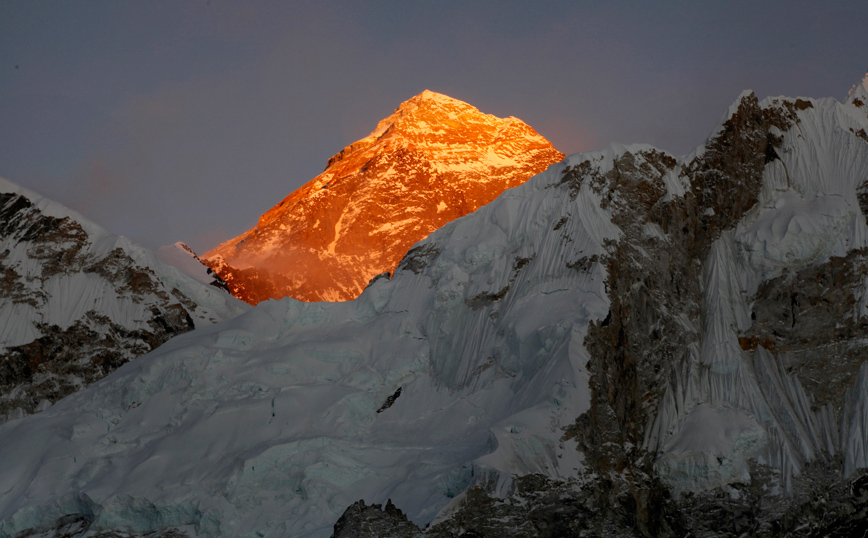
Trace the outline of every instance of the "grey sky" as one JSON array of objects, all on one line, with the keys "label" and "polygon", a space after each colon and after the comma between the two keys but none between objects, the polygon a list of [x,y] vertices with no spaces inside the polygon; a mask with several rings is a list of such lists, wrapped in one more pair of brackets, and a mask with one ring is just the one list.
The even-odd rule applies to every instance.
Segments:
[{"label": "grey sky", "polygon": [[759,94],[841,98],[868,69],[868,2],[517,2],[211,2],[0,2],[0,174],[69,205],[113,231],[155,247],[183,239],[200,253],[254,225],[259,215],[321,171],[330,156],[371,130],[400,103],[427,88],[468,102],[486,113],[522,118],[567,154],[601,147],[613,141],[650,143],[679,155],[700,144],[742,89],[753,89]]}]

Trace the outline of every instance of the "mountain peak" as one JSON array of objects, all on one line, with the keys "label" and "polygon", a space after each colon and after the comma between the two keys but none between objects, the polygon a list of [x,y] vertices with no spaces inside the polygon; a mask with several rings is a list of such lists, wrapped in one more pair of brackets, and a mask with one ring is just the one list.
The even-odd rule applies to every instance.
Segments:
[{"label": "mountain peak", "polygon": [[428,89],[404,102],[368,136],[349,145],[329,159],[325,171],[260,217],[257,227],[204,255],[204,260],[233,287],[232,270],[240,280],[232,293],[254,304],[264,299],[288,296],[307,301],[352,299],[358,295],[375,275],[392,271],[411,246],[439,227],[490,202],[506,189],[517,186],[564,156],[522,120],[491,116],[464,102]]},{"label": "mountain peak", "polygon": [[[847,104],[854,104],[858,106],[862,106],[868,103],[868,74],[867,72],[860,82],[854,84],[848,93]],[[859,104],[855,102],[859,100]]]},{"label": "mountain peak", "polygon": [[467,105],[467,104],[444,94],[443,94],[426,89],[404,103],[414,101],[420,102],[439,103],[451,103],[455,102]]},{"label": "mountain peak", "polygon": [[422,92],[401,103],[392,114],[379,122],[376,129],[366,138],[353,145],[354,147],[376,142],[388,132],[393,135],[400,131],[403,137],[411,132],[420,133],[444,132],[471,129],[481,123],[489,125],[502,120],[492,115],[485,114],[466,102],[427,89]]},{"label": "mountain peak", "polygon": [[402,111],[406,112],[419,107],[432,108],[455,106],[476,109],[467,103],[441,93],[435,92],[427,89],[403,102],[395,109],[395,114]]},{"label": "mountain peak", "polygon": [[[377,276],[357,301],[336,304],[270,300],[235,320],[178,338],[42,415],[0,427],[0,536],[247,536],[278,537],[471,536],[538,536],[802,535],[846,536],[868,527],[868,310],[864,276],[868,273],[868,148],[861,140],[868,118],[833,99],[771,98],[762,102],[747,92],[712,136],[686,159],[644,145],[618,146],[572,156],[475,212],[440,228],[406,254],[392,278]],[[498,136],[509,143],[414,146],[385,138],[346,157],[281,203],[261,225],[224,249],[231,264],[263,259],[290,284],[369,277],[369,260],[435,222],[431,219],[479,195],[475,187],[529,168],[523,158],[547,153],[496,122],[479,137]],[[55,341],[57,350],[113,338],[121,331],[107,330]],[[62,306],[92,308],[92,293],[72,302],[64,289]],[[13,327],[26,305],[20,304],[0,327]],[[7,281],[16,268],[1,254]],[[46,262],[69,265],[49,251]],[[108,270],[99,265],[79,283]],[[21,250],[39,253],[43,247],[32,243]]]},{"label": "mountain peak", "polygon": [[475,107],[465,102],[447,95],[426,89],[422,92],[405,101],[395,109],[395,113],[401,115],[419,109],[430,111],[447,109],[456,111],[461,110],[472,113],[487,116]]},{"label": "mountain peak", "polygon": [[[109,232],[61,204],[0,177],[0,367],[0,424],[43,410],[56,401],[100,379],[123,364],[159,346],[173,336],[229,318],[249,309],[248,305],[210,287],[218,280],[182,246],[167,247],[157,253]],[[5,535],[0,521],[0,535]],[[162,256],[167,251],[175,256]]]}]

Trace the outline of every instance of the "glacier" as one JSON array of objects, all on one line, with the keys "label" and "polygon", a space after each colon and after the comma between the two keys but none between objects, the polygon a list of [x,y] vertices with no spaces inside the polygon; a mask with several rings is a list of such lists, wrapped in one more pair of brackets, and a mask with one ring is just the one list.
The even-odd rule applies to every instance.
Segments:
[{"label": "glacier", "polygon": [[[758,203],[741,219],[736,228],[716,239],[705,265],[703,345],[693,377],[672,388],[673,393],[690,395],[673,405],[664,407],[656,418],[668,438],[657,463],[659,473],[676,491],[699,490],[744,480],[749,458],[782,470],[782,488],[787,489],[800,468],[823,452],[843,454],[848,471],[868,466],[864,454],[847,448],[853,434],[838,440],[838,430],[849,431],[864,439],[868,431],[824,409],[816,410],[797,377],[784,372],[780,359],[759,346],[754,354],[741,348],[738,336],[751,328],[750,303],[762,282],[806,266],[815,266],[868,246],[868,227],[855,193],[868,179],[868,144],[853,136],[851,129],[866,127],[866,116],[831,99],[805,99],[812,106],[799,113],[797,127],[783,134],[778,159],[765,166]],[[692,449],[710,443],[708,427],[723,428],[727,436],[738,435],[727,449]],[[770,106],[786,98],[768,98],[760,106]],[[858,384],[849,398],[860,398]],[[711,412],[719,414],[715,421],[706,417]]]}]

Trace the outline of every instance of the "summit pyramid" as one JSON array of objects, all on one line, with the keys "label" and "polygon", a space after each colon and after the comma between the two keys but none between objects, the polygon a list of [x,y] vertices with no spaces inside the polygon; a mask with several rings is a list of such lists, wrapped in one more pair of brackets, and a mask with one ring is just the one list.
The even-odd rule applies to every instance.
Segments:
[{"label": "summit pyramid", "polygon": [[503,119],[483,113],[466,103],[428,90],[404,102],[369,135],[330,157],[325,171],[291,194],[259,218],[256,227],[206,253],[203,259],[226,281],[236,296],[252,304],[268,299],[288,296],[307,301],[341,301],[356,298],[375,275],[392,272],[411,247],[436,229],[487,204],[505,190],[521,184],[565,156],[523,121],[513,117]]}]

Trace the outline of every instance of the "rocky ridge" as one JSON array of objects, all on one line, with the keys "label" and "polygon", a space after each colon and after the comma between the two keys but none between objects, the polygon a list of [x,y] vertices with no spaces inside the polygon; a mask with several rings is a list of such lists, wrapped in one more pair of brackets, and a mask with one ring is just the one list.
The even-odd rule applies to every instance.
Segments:
[{"label": "rocky ridge", "polygon": [[[593,189],[622,232],[619,241],[609,241],[600,262],[607,266],[607,292],[612,304],[605,318],[591,323],[584,344],[590,355],[591,408],[565,430],[564,439],[575,439],[590,466],[582,482],[553,481],[540,474],[518,477],[509,495],[495,494],[491,484],[477,483],[440,521],[393,536],[561,537],[566,536],[858,536],[868,528],[868,503],[864,416],[856,394],[865,390],[868,281],[864,245],[868,147],[845,137],[820,166],[802,160],[824,142],[821,136],[808,141],[819,115],[837,115],[842,129],[862,139],[861,94],[868,94],[864,84],[851,92],[846,108],[812,100],[776,98],[760,104],[752,94],[744,95],[706,146],[682,163],[656,150],[620,153],[604,168],[590,159],[564,168],[562,181],[574,199],[583,188]],[[711,438],[708,427],[740,432],[723,451],[689,430],[695,427]],[[770,224],[777,236],[763,239],[763,253],[757,257],[757,224]],[[834,188],[816,183],[840,174],[848,179]],[[860,200],[861,216],[852,203],[841,212],[839,196]],[[793,240],[795,235],[815,233],[823,227],[820,240]],[[763,222],[770,206],[778,211],[776,222]],[[721,335],[719,316],[731,327]],[[751,423],[733,420],[733,410]],[[368,536],[359,522],[356,536]],[[740,309],[751,316],[733,319]]]},{"label": "rocky ridge", "polygon": [[375,275],[392,271],[411,246],[445,224],[488,203],[506,189],[519,185],[565,156],[517,117],[502,119],[486,114],[463,102],[428,90],[401,104],[393,114],[381,121],[371,135],[344,148],[329,160],[325,171],[261,216],[255,228],[207,253],[203,258],[229,285],[234,295],[250,303],[287,296],[306,301],[334,301],[354,299]]},{"label": "rocky ridge", "polygon": [[108,233],[63,207],[4,180],[0,185],[0,317],[3,327],[0,337],[0,422],[40,411],[67,395],[85,387],[134,358],[151,351],[178,334],[237,315],[246,308],[239,302],[208,284],[221,287],[213,277],[200,283],[182,274],[126,240]]}]

